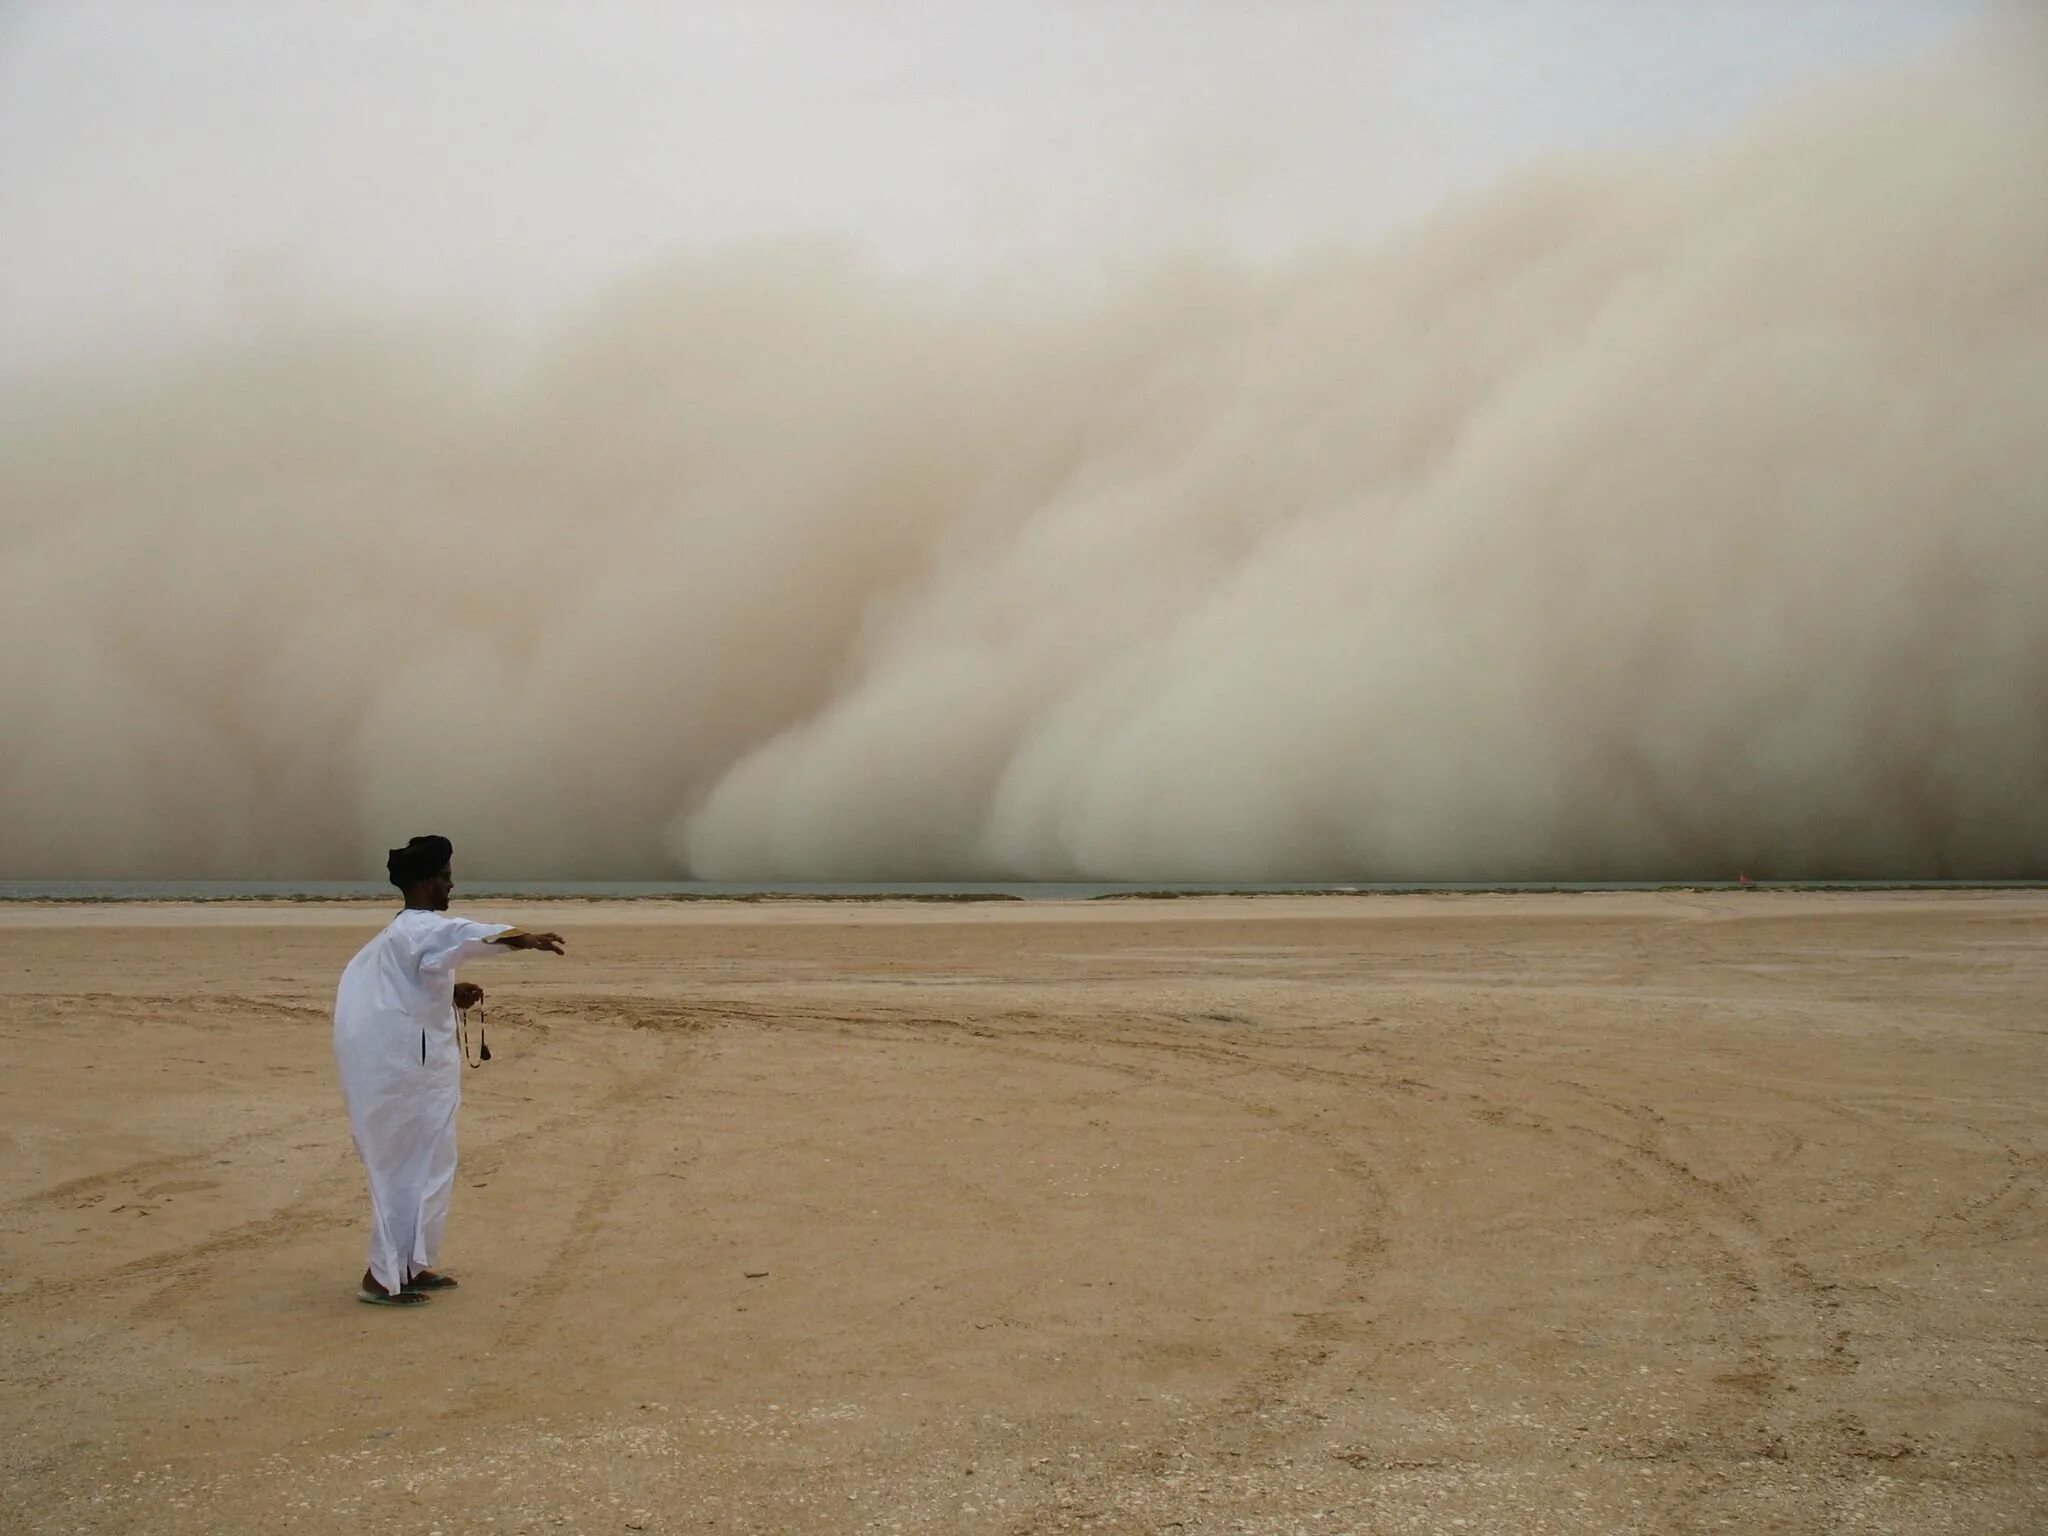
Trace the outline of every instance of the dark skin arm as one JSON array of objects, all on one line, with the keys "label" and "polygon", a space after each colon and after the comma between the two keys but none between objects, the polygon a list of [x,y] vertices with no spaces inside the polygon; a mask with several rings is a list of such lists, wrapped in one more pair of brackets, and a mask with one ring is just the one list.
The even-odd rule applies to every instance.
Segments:
[{"label": "dark skin arm", "polygon": [[542,950],[560,955],[564,953],[564,942],[559,934],[551,933],[528,933],[516,929],[490,938],[486,942],[502,945],[507,948],[521,950]]}]

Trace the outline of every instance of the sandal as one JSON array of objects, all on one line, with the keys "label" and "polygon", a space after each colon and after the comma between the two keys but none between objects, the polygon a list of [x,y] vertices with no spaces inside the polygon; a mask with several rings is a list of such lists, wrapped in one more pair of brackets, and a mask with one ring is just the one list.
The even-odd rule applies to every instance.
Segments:
[{"label": "sandal", "polygon": [[362,1303],[384,1306],[404,1306],[424,1303],[431,1299],[426,1295],[415,1291],[405,1290],[395,1294],[359,1288],[356,1298]]},{"label": "sandal", "polygon": [[404,1291],[408,1293],[416,1293],[457,1288],[458,1283],[453,1277],[431,1271],[422,1271],[405,1282]]}]

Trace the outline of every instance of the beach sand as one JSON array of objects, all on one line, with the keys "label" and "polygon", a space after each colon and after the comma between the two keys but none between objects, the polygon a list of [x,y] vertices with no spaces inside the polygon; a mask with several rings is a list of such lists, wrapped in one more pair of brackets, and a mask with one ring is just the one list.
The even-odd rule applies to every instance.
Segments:
[{"label": "beach sand", "polygon": [[7,907],[0,930],[0,1530],[30,1532],[1565,1532],[2038,1532],[2048,1528],[2048,898],[2038,894],[1672,894],[1275,898],[936,907],[882,904],[465,906],[561,929],[571,952],[481,963],[494,1062],[465,1076],[461,1171],[444,1262],[463,1288],[409,1312],[357,1304],[367,1206],[331,1067],[328,1008],[340,966],[386,914],[366,906]]}]

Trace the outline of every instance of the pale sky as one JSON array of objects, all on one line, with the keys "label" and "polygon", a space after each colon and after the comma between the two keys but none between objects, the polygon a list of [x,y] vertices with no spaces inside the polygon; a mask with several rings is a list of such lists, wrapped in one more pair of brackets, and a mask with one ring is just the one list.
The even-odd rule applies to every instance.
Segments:
[{"label": "pale sky", "polygon": [[1181,244],[1218,244],[1255,255],[1372,232],[1546,152],[1657,147],[1718,129],[1805,81],[1927,48],[1985,6],[1984,0],[994,0],[974,5],[840,0],[583,0],[574,6],[499,0],[5,0],[0,12],[0,350],[17,364],[84,346],[178,338],[211,323],[237,285],[278,281],[429,299],[458,295],[515,316],[543,311],[678,246],[797,231],[851,235],[902,265],[1010,260],[1079,267]]}]

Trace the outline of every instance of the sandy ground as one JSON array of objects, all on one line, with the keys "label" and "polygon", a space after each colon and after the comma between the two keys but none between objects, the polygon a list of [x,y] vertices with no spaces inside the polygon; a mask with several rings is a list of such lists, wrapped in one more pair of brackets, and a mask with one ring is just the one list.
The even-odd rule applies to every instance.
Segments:
[{"label": "sandy ground", "polygon": [[445,1262],[464,1288],[408,1313],[356,1304],[366,1202],[337,1101],[326,1014],[338,969],[384,915],[363,907],[0,909],[0,1523],[7,1532],[1502,1532],[2039,1532],[2048,1528],[2047,897],[1754,895],[1247,899],[1033,906],[550,906],[572,952],[480,964],[496,1060],[466,1077],[462,1171]]}]

